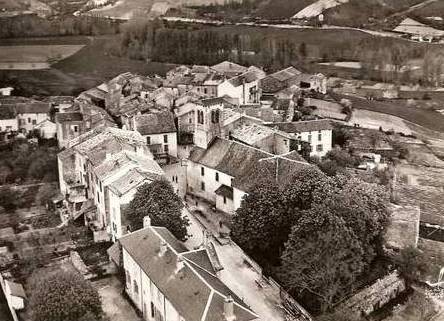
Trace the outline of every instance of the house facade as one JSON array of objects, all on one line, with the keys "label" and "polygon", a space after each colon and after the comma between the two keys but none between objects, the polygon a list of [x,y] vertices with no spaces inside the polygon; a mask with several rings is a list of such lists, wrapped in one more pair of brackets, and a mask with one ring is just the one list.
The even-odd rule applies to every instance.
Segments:
[{"label": "house facade", "polygon": [[311,147],[310,156],[324,157],[328,152],[332,150],[332,134],[333,126],[329,120],[316,120],[312,121],[288,122],[270,124],[267,126],[274,128],[291,135],[296,139],[309,143]]},{"label": "house facade", "polygon": [[19,130],[26,132],[24,133],[30,132],[35,129],[36,125],[46,120],[50,119],[49,113],[52,106],[48,103],[44,103],[38,102],[34,103],[28,102],[30,103],[17,103],[16,108],[17,118]]},{"label": "house facade", "polygon": [[257,74],[253,71],[248,71],[240,75],[226,80],[219,85],[218,92],[218,97],[228,96],[237,99],[238,103],[242,105],[251,104],[258,104],[260,101],[260,79]]},{"label": "house facade", "polygon": [[122,266],[125,272],[125,290],[130,299],[141,313],[144,320],[153,321],[182,321],[195,320],[208,321],[212,320],[231,321],[248,321],[256,319],[257,315],[230,290],[218,277],[205,248],[190,251],[165,228],[148,226],[143,229],[124,236],[108,251],[112,260]]},{"label": "house facade", "polygon": [[177,157],[177,131],[172,113],[168,111],[161,112],[158,112],[146,114],[136,115],[132,118],[131,125],[131,129],[140,133],[144,138],[154,156],[159,158],[167,156]]}]

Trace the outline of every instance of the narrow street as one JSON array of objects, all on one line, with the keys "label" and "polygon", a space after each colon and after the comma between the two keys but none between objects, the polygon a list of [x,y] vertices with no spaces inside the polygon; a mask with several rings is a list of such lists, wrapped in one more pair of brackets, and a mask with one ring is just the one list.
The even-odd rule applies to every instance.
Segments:
[{"label": "narrow street", "polygon": [[[236,245],[229,244],[221,245],[214,237],[212,242],[214,246],[219,259],[224,269],[218,273],[220,278],[232,291],[238,294],[241,299],[252,308],[254,312],[261,316],[261,320],[274,321],[281,321],[285,319],[285,315],[280,307],[281,303],[279,292],[274,288],[269,285],[258,286],[258,283],[261,279],[261,275],[245,263],[243,255]],[[183,214],[190,220],[189,232],[191,236],[186,242],[187,247],[191,249],[197,247],[203,244],[205,231],[209,231],[209,233],[214,234],[218,232],[209,230],[210,226],[205,226],[192,214],[185,208]]]}]

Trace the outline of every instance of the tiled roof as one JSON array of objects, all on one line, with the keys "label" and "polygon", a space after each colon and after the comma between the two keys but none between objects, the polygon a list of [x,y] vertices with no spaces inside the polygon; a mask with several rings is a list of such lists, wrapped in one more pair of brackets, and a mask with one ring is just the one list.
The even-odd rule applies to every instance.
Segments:
[{"label": "tiled roof", "polygon": [[242,142],[249,145],[253,145],[261,141],[266,138],[274,135],[274,130],[266,126],[252,123],[245,123],[236,127],[230,131],[231,137]]},{"label": "tiled roof", "polygon": [[110,190],[112,190],[116,195],[120,196],[125,194],[135,188],[137,188],[144,183],[148,181],[152,182],[153,181],[161,178],[161,174],[150,172],[146,172],[139,168],[132,168],[124,175],[112,182],[109,186]]},{"label": "tiled roof", "polygon": [[314,120],[312,121],[291,122],[287,122],[268,124],[267,126],[275,128],[288,133],[295,133],[310,132],[324,130],[332,130],[333,126],[329,120]]},{"label": "tiled roof", "polygon": [[302,170],[304,170],[308,167],[316,168],[308,163],[295,151],[288,154],[271,157],[259,161],[253,164],[243,173],[235,178],[233,182],[234,187],[245,192],[249,192],[253,188],[259,184],[267,182],[275,182],[278,184],[285,185],[291,183],[292,179]]},{"label": "tiled roof", "polygon": [[267,77],[261,80],[260,87],[264,93],[275,93],[287,87],[287,85],[283,82],[271,76],[267,76]]},{"label": "tiled roof", "polygon": [[83,121],[83,117],[82,113],[78,112],[68,112],[64,113],[57,113],[55,117],[56,118],[56,122],[61,123],[61,122],[78,121]]},{"label": "tiled roof", "polygon": [[[189,253],[183,245],[165,228],[149,227],[119,238],[123,248],[134,260],[171,303],[178,312],[185,320],[220,321],[226,320],[223,314],[224,301],[227,296],[231,296],[235,300],[234,307],[234,312],[238,321],[248,321],[258,318],[224,283],[208,271],[207,262],[200,266],[200,260],[189,260]],[[167,246],[167,250],[164,254],[160,254],[161,245],[165,242]],[[177,262],[181,257],[183,264],[181,269],[177,271],[178,266]]]},{"label": "tiled roof", "polygon": [[289,80],[293,78],[298,75],[302,74],[300,71],[293,67],[288,67],[288,68],[281,70],[270,75],[269,76],[274,78],[280,81],[284,82]]},{"label": "tiled roof", "polygon": [[8,286],[11,292],[11,296],[12,295],[17,297],[26,298],[26,294],[22,284],[13,282],[12,281],[6,280],[5,282]]},{"label": "tiled roof", "polygon": [[216,98],[212,98],[202,99],[200,102],[205,106],[211,106],[220,104],[224,104],[229,103],[222,97],[214,97]]},{"label": "tiled roof", "polygon": [[113,155],[107,159],[94,170],[96,175],[101,178],[104,179],[113,175],[117,172],[126,168],[132,168],[137,167],[145,171],[155,173],[162,175],[163,173],[162,169],[154,159],[151,159],[145,155],[143,156],[139,155],[134,152],[128,151],[125,150]]},{"label": "tiled roof", "polygon": [[171,112],[166,111],[164,112],[152,113],[140,115],[136,115],[135,118],[136,125],[136,129],[141,135],[145,135],[167,133],[176,132],[176,128],[173,115]]},{"label": "tiled roof", "polygon": [[32,114],[36,113],[41,114],[46,114],[50,112],[51,106],[49,103],[37,102],[33,103],[20,103],[16,104],[16,112],[19,114]]},{"label": "tiled roof", "polygon": [[226,61],[224,61],[220,63],[212,66],[211,69],[223,74],[229,74],[229,75],[242,73],[246,71],[247,71],[248,68],[232,62]]},{"label": "tiled roof", "polygon": [[255,164],[260,159],[273,156],[273,155],[255,148],[252,148],[246,145],[217,137],[207,149],[205,150],[199,148],[195,148],[191,151],[189,159],[194,162],[227,174],[234,177],[240,176]]},{"label": "tiled roof", "polygon": [[215,192],[215,194],[226,197],[226,198],[233,199],[233,188],[229,186],[222,184]]},{"label": "tiled roof", "polygon": [[10,105],[4,105],[6,106],[0,105],[0,118],[1,120],[14,119],[16,118],[16,114],[14,108]]},{"label": "tiled roof", "polygon": [[247,72],[229,79],[228,82],[235,87],[239,87],[240,86],[244,83],[250,83],[254,81],[259,80],[258,75],[253,71],[247,71]]}]

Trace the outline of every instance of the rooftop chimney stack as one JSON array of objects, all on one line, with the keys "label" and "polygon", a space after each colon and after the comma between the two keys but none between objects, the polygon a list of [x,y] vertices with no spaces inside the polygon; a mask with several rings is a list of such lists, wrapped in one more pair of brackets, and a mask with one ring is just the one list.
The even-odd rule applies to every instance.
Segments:
[{"label": "rooftop chimney stack", "polygon": [[151,220],[149,216],[145,216],[143,219],[143,228],[145,228],[151,226]]},{"label": "rooftop chimney stack", "polygon": [[229,295],[230,296],[227,296],[224,302],[224,312],[225,320],[228,321],[235,321],[236,319],[236,317],[234,313],[234,302],[233,298]]},{"label": "rooftop chimney stack", "polygon": [[164,241],[162,241],[160,245],[159,256],[164,256],[166,254],[168,247],[167,243]]},{"label": "rooftop chimney stack", "polygon": [[183,269],[185,265],[182,257],[179,256],[177,259],[176,268],[175,274],[177,274]]}]

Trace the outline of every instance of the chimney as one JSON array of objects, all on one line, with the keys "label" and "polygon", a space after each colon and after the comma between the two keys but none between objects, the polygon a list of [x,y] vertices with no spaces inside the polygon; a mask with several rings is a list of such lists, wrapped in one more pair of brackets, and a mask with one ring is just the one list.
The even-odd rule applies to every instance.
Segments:
[{"label": "chimney", "polygon": [[162,256],[164,256],[166,254],[168,247],[167,243],[164,241],[162,241],[160,245],[159,254],[157,255]]},{"label": "chimney", "polygon": [[149,216],[145,216],[143,219],[143,228],[145,228],[149,226],[151,226],[151,220]]},{"label": "chimney", "polygon": [[224,301],[224,312],[225,320],[228,321],[232,321],[236,320],[236,317],[234,313],[234,303],[233,299],[230,295],[226,297]]},{"label": "chimney", "polygon": [[182,257],[178,256],[177,259],[175,274],[178,274],[184,267],[185,266]]}]

